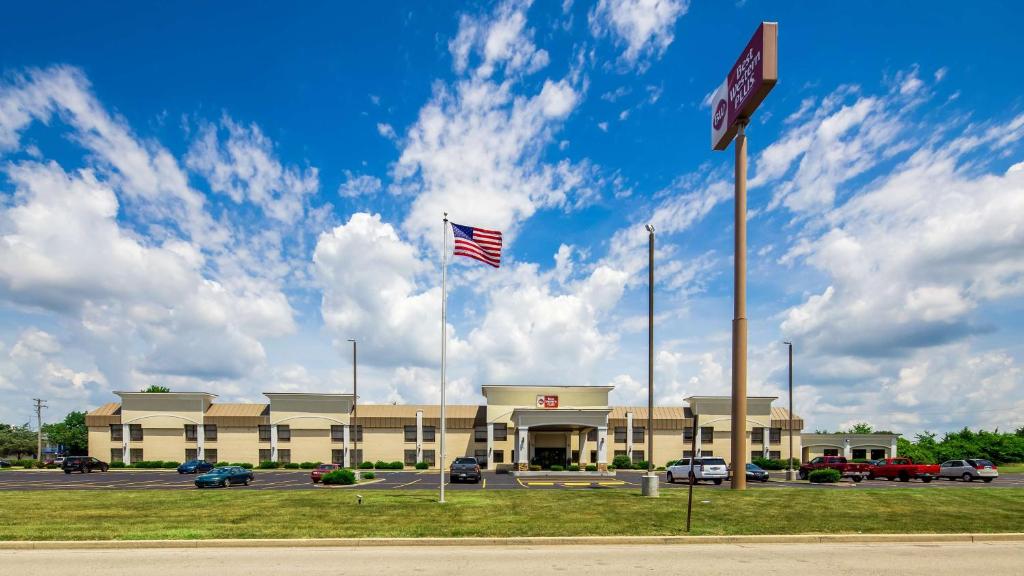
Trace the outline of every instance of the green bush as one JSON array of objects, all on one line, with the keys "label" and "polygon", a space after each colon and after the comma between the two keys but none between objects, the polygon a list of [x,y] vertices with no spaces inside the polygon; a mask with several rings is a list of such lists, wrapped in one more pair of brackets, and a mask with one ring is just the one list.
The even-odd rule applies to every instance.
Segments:
[{"label": "green bush", "polygon": [[564,467],[561,465],[555,464],[550,466],[550,471],[555,472],[559,472],[564,471]]},{"label": "green bush", "polygon": [[632,465],[632,468],[636,470],[647,470],[648,466],[648,461],[640,461]]},{"label": "green bush", "polygon": [[405,466],[403,461],[392,461],[390,464],[390,468],[393,470],[403,470]]},{"label": "green bush", "polygon": [[356,481],[355,473],[347,469],[340,469],[328,473],[321,478],[321,482],[326,485],[353,485]]},{"label": "green bush", "polygon": [[839,481],[841,477],[840,471],[829,468],[825,469],[820,469],[811,471],[808,478],[811,483],[835,483]]},{"label": "green bush", "polygon": [[299,469],[301,464],[297,463],[290,462],[283,465],[283,468],[288,469]]},{"label": "green bush", "polygon": [[174,468],[174,469],[178,468],[181,464],[180,462],[170,461],[164,461],[163,464],[163,468]]},{"label": "green bush", "polygon": [[258,466],[259,469],[275,469],[279,467],[279,463],[271,461],[261,461]]},{"label": "green bush", "polygon": [[[775,459],[757,458],[752,460],[752,463],[760,467],[765,470],[783,470],[787,469],[787,460],[783,459]],[[794,458],[792,461],[793,468],[795,469],[799,468],[800,464],[799,460]]]},{"label": "green bush", "polygon": [[16,460],[12,462],[12,466],[20,466],[26,468],[30,468],[37,467],[38,462],[33,459],[19,459],[21,460]]},{"label": "green bush", "polygon": [[367,480],[376,478],[374,472],[362,472],[361,474],[361,478]]},{"label": "green bush", "polygon": [[109,465],[110,468],[125,468],[125,463],[122,461],[114,461],[116,462],[111,462]]},{"label": "green bush", "polygon": [[215,467],[228,467],[233,465],[229,462],[223,461],[219,461],[215,463],[214,464]]},{"label": "green bush", "polygon": [[379,470],[383,469],[387,469],[389,467],[389,463],[382,460],[377,460],[379,461],[374,462],[373,466],[374,468]]},{"label": "green bush", "polygon": [[612,464],[616,469],[621,468],[625,469],[629,469],[632,467],[632,463],[630,457],[626,455],[618,455],[613,458]]},{"label": "green bush", "polygon": [[317,467],[322,463],[318,462],[311,462],[308,461],[300,463],[299,467],[302,469],[313,469]]},{"label": "green bush", "polygon": [[592,472],[597,471],[597,465],[595,464],[587,464],[585,467],[585,471]]},{"label": "green bush", "polygon": [[532,464],[528,466],[529,471],[541,471],[541,466],[539,465],[532,465]]},{"label": "green bush", "polygon": [[567,469],[567,470],[572,472],[576,472],[580,471],[580,466],[577,464],[571,464]]},{"label": "green bush", "polygon": [[417,462],[414,467],[418,470],[425,470],[429,468],[429,465],[425,462],[420,461],[422,462]]},{"label": "green bush", "polygon": [[237,465],[245,469],[253,469],[253,467],[254,467],[252,463],[241,463]]},{"label": "green bush", "polygon": [[374,468],[374,464],[373,462],[365,461],[366,462],[361,462],[358,466],[359,469],[372,469]]}]

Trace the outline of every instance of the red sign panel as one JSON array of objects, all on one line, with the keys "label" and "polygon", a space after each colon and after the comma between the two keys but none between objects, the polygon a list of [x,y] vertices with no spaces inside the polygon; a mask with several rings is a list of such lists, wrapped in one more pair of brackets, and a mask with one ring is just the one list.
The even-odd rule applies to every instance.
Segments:
[{"label": "red sign panel", "polygon": [[547,409],[558,408],[558,395],[537,395],[537,408],[542,408]]},{"label": "red sign panel", "polygon": [[717,150],[724,150],[735,136],[740,121],[749,119],[758,106],[777,82],[777,23],[764,22],[760,25],[732,68],[725,82],[714,95],[711,105],[712,109],[712,147]]}]

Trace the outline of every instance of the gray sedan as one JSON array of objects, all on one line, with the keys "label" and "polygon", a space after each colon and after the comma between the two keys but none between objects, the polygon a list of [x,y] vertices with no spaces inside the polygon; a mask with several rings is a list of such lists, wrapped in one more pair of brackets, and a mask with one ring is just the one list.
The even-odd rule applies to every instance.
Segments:
[{"label": "gray sedan", "polygon": [[998,477],[998,471],[995,465],[991,461],[982,459],[968,459],[964,460],[952,460],[944,462],[940,466],[939,477],[954,480],[958,478],[962,479],[967,482],[979,479],[987,483]]}]

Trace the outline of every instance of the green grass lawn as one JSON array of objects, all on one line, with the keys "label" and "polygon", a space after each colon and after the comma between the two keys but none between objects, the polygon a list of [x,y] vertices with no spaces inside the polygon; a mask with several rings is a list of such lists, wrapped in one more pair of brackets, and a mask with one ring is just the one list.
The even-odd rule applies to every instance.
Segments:
[{"label": "green grass lawn", "polygon": [[[354,490],[258,491],[227,490],[204,491],[86,491],[4,492],[0,515],[0,540],[263,538],[342,537],[665,535],[685,533],[686,490],[665,491],[659,499],[645,499],[635,492],[623,490],[568,491],[554,490],[451,491],[448,504],[439,505],[434,491],[363,491],[364,504],[356,505]],[[728,534],[1024,532],[1024,489],[893,489],[849,490],[773,489],[742,492],[699,488],[694,493],[693,534]]]},{"label": "green grass lawn", "polygon": [[1024,463],[1010,463],[1006,464],[998,465],[997,467],[1000,473],[1024,473]]}]

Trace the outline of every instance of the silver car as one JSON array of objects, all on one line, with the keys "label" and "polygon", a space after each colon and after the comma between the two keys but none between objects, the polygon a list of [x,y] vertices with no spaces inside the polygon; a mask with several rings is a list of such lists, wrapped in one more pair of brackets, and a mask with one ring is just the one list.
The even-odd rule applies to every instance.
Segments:
[{"label": "silver car", "polygon": [[960,478],[967,482],[979,479],[987,483],[998,477],[998,472],[997,468],[991,461],[982,459],[967,459],[965,460],[952,460],[944,462],[940,465],[939,477],[953,480]]}]

